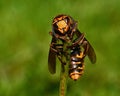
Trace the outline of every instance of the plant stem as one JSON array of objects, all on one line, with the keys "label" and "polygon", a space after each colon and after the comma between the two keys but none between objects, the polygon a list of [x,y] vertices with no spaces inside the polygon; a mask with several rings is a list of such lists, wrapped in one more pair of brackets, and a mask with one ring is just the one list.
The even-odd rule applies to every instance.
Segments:
[{"label": "plant stem", "polygon": [[67,67],[65,65],[61,64],[61,68],[60,79],[60,92],[59,96],[65,96],[67,88],[67,71],[65,67]]},{"label": "plant stem", "polygon": [[[67,58],[67,56],[63,55],[62,57],[62,61],[66,62],[64,63],[66,64],[61,64],[61,68],[60,77],[60,83],[59,96],[65,96],[66,94],[67,88],[67,84],[68,70],[68,61],[66,60]],[[63,49],[65,52],[66,50],[66,48],[67,44],[64,44]]]}]

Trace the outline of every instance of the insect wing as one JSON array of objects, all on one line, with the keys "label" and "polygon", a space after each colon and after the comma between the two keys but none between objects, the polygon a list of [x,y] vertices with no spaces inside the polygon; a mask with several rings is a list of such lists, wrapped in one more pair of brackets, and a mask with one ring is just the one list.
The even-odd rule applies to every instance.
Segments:
[{"label": "insect wing", "polygon": [[[96,62],[96,56],[95,52],[93,48],[89,42],[85,37],[84,40],[85,41],[87,41],[88,49],[87,54],[90,60],[93,64]],[[77,36],[81,36],[81,33],[78,29],[76,32]],[[83,47],[84,47],[84,46],[83,45]]]},{"label": "insect wing", "polygon": [[87,54],[90,60],[93,64],[96,62],[96,56],[95,52],[93,48],[88,41],[89,48]]},{"label": "insect wing", "polygon": [[[51,74],[57,73],[56,72],[56,54],[52,49],[51,51],[51,47],[49,50],[48,61],[48,68]],[[51,43],[52,45],[53,41],[55,44],[56,41],[53,37]]]}]

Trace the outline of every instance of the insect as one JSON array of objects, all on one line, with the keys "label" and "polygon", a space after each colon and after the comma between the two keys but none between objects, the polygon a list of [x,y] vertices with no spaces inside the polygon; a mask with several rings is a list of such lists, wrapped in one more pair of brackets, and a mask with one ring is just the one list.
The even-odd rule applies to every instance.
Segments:
[{"label": "insect", "polygon": [[[53,19],[52,26],[52,32],[49,33],[52,35],[52,40],[50,46],[48,58],[48,67],[51,74],[57,73],[56,72],[56,57],[60,60],[61,64],[65,65],[66,64],[62,58],[60,57],[65,56],[68,61],[69,59],[69,77],[74,80],[78,80],[78,78],[80,78],[84,71],[84,59],[87,55],[89,57],[90,61],[94,64],[96,61],[96,56],[95,52],[93,48],[87,39],[85,38],[84,33],[81,33],[77,28],[77,22],[71,17],[67,15],[58,15]],[[66,48],[64,48],[64,45],[66,42],[67,44]]]}]

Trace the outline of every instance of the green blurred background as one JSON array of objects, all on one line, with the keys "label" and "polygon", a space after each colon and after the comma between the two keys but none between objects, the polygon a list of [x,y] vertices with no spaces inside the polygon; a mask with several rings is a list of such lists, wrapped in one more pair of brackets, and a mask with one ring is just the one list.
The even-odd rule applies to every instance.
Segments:
[{"label": "green blurred background", "polygon": [[119,61],[120,55],[120,0],[60,0],[0,0],[0,96],[58,96],[59,88],[60,63],[57,64],[57,72],[55,75],[51,75],[48,70],[47,61],[49,46],[51,40],[51,36],[49,35],[49,31],[52,31],[51,26],[52,20],[56,15],[61,14],[67,14],[73,17],[78,22],[78,26],[81,31],[85,33],[86,37],[94,47],[97,57],[97,62],[93,66],[87,57],[85,61],[86,66],[84,75],[76,82],[75,82],[68,78],[68,87],[67,96],[120,96],[120,59]]}]

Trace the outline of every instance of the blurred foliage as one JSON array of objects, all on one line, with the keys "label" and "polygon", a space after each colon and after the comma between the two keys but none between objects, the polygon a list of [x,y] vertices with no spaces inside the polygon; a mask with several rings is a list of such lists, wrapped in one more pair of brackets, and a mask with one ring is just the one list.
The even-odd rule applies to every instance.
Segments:
[{"label": "blurred foliage", "polygon": [[78,26],[81,31],[85,32],[86,38],[90,41],[96,52],[97,56],[97,61],[95,65],[92,65],[90,61],[86,57],[86,63],[85,72],[83,76],[79,80],[75,82],[68,78],[68,89],[67,96],[119,96],[120,92],[120,70],[119,72],[120,64],[120,59],[119,61],[120,53],[120,20],[120,0],[61,0],[0,0],[0,96],[57,96],[59,91],[59,74],[60,66],[59,62],[57,68],[57,72],[55,75],[51,75],[48,71],[47,61],[49,46],[52,37],[48,34],[51,29],[51,24],[52,20],[56,15],[64,13],[69,15],[73,17],[78,22]]}]

